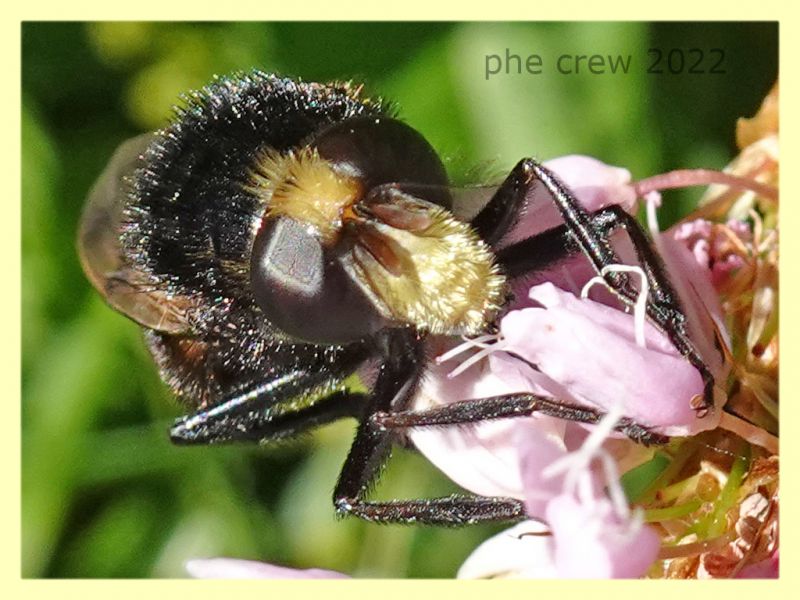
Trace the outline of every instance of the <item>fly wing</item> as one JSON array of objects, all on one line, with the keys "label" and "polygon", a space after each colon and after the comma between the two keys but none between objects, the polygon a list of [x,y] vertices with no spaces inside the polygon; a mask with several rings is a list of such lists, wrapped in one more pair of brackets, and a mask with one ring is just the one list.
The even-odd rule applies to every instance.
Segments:
[{"label": "fly wing", "polygon": [[[386,184],[386,187],[394,187],[412,196],[439,204],[448,209],[455,217],[461,221],[469,223],[491,199],[497,189],[497,185],[449,186],[441,186],[403,182],[395,184]],[[446,198],[446,203],[436,200],[439,198]]]},{"label": "fly wing", "polygon": [[470,222],[475,218],[482,208],[484,208],[497,190],[497,186],[486,185],[484,186],[451,187],[450,190],[453,202],[452,213],[459,219],[463,221]]},{"label": "fly wing", "polygon": [[92,189],[82,215],[78,235],[78,252],[83,269],[91,283],[112,307],[144,327],[167,333],[183,333],[188,331],[187,314],[193,303],[190,298],[171,295],[155,286],[148,274],[130,267],[123,259],[120,243],[122,221],[124,208],[129,201],[130,178],[141,163],[143,154],[155,135],[147,133],[128,140],[119,146],[106,168]]}]

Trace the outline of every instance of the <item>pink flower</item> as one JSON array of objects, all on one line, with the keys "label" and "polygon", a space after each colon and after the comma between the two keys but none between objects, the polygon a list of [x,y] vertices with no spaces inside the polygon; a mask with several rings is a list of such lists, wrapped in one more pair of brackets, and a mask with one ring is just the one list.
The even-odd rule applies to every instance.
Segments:
[{"label": "pink flower", "polygon": [[[590,435],[586,426],[543,416],[484,423],[468,428],[419,429],[409,433],[416,447],[458,484],[478,494],[524,498],[529,516],[547,522],[551,536],[539,537],[531,557],[540,562],[542,553],[549,553],[548,567],[539,569],[517,557],[504,567],[493,557],[485,570],[479,564],[489,551],[478,549],[460,573],[486,573],[511,575],[539,573],[557,577],[641,577],[658,555],[659,537],[627,508],[616,473],[649,456],[642,448],[610,436],[613,424],[621,415],[669,436],[685,436],[718,426],[718,410],[701,419],[691,407],[691,399],[703,392],[701,375],[644,316],[624,312],[609,294],[596,301],[576,295],[594,274],[581,257],[561,265],[562,272],[546,273],[547,281],[524,291],[531,302],[521,302],[502,319],[498,338],[474,343],[483,349],[458,368],[434,367],[424,382],[416,409],[461,400],[525,391],[573,404],[595,407],[610,416]],[[546,164],[566,182],[581,182],[573,191],[587,210],[594,211],[618,199],[630,210],[636,198],[628,173],[584,157],[568,157]],[[692,335],[698,337],[716,369],[722,364],[714,345],[717,325],[703,302],[702,274],[685,246],[671,242],[671,237],[661,245],[670,245],[669,273],[682,280],[678,287],[689,295]],[[534,197],[531,211],[513,233],[519,239],[560,223],[558,215],[550,203]],[[488,543],[504,551],[520,544],[501,534]]]},{"label": "pink flower", "polygon": [[193,559],[187,562],[185,566],[188,573],[194,578],[209,579],[338,579],[347,578],[348,576],[338,572],[319,569],[313,569],[301,570],[250,560],[226,558],[210,558],[206,559]]},{"label": "pink flower", "polygon": [[[467,559],[458,572],[458,578],[629,578],[642,576],[656,558],[660,544],[659,536],[650,528],[642,525],[637,517],[604,495],[594,472],[586,472],[573,493],[564,492],[550,497],[545,501],[543,514],[547,522],[525,521],[484,542]],[[538,476],[529,481],[533,486],[527,505],[530,512],[538,511],[542,488],[537,484]],[[539,472],[529,470],[530,475]]]},{"label": "pink flower", "polygon": [[457,576],[460,579],[498,578],[526,578],[549,579],[560,578],[554,560],[553,539],[547,527],[535,521],[525,521],[488,539],[475,549],[459,569]]},{"label": "pink flower", "polygon": [[[658,549],[659,541],[657,536],[650,528],[640,528],[633,537],[616,523],[596,522],[593,515],[587,515],[585,508],[570,498],[552,503],[551,530],[536,521],[525,521],[488,539],[470,555],[458,571],[458,579],[496,578],[535,578],[539,579],[588,578],[625,578],[638,577],[647,570]],[[619,554],[628,554],[628,558],[621,558]]]},{"label": "pink flower", "polygon": [[718,291],[735,271],[745,266],[746,262],[742,254],[737,252],[736,240],[730,238],[736,236],[740,245],[752,241],[752,233],[747,224],[737,220],[729,220],[724,229],[734,235],[729,237],[716,230],[721,228],[703,218],[677,224],[670,233],[675,240],[683,242],[690,251],[698,264],[708,269],[710,273],[711,282]]},{"label": "pink flower", "polygon": [[560,578],[638,578],[645,573],[656,558],[660,545],[660,539],[653,529],[633,522],[615,513],[609,500],[599,497],[594,504],[577,502],[571,495],[555,497],[548,505],[546,516],[553,535],[555,561]]},{"label": "pink flower", "polygon": [[[619,403],[624,415],[643,425],[655,428],[668,435],[684,435],[715,426],[713,418],[698,419],[689,402],[693,396],[702,393],[701,375],[675,349],[666,337],[648,322],[644,326],[646,348],[636,344],[634,319],[631,315],[588,299],[583,300],[550,284],[542,284],[531,289],[529,297],[542,308],[526,308],[511,312],[502,320],[501,329],[505,351],[492,354],[490,364],[494,373],[500,376],[513,370],[523,380],[533,371],[515,357],[521,357],[566,389],[570,397],[561,399],[606,410]],[[532,380],[525,388],[533,390],[539,386]]]}]

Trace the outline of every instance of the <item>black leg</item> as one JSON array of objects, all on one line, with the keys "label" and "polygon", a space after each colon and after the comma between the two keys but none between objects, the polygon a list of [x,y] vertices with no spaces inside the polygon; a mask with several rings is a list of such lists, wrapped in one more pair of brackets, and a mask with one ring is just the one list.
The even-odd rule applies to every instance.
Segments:
[{"label": "black leg", "polygon": [[530,189],[533,178],[533,173],[527,164],[519,163],[510,173],[498,188],[484,208],[472,219],[471,224],[484,241],[494,247],[509,230],[513,227],[520,217],[525,206],[527,194]]},{"label": "black leg", "polygon": [[334,504],[340,515],[355,515],[366,520],[385,523],[419,523],[441,525],[462,525],[486,521],[506,521],[524,518],[524,505],[519,501],[508,498],[488,498],[461,496],[421,500],[406,500],[383,502],[370,502],[365,499],[384,462],[388,458],[396,433],[380,426],[372,415],[404,410],[415,392],[423,364],[422,344],[408,331],[396,331],[387,335],[384,350],[385,362],[381,369],[366,418],[360,423],[354,442],[344,465],[334,493]]},{"label": "black leg", "polygon": [[660,256],[656,253],[638,221],[621,207],[617,205],[613,205],[591,215],[593,225],[601,235],[607,235],[620,227],[626,231],[636,253],[639,267],[643,269],[649,285],[649,302],[652,306],[651,310],[653,319],[665,324],[672,324],[675,329],[683,330],[685,325],[685,318],[681,311],[677,295],[672,287]]},{"label": "black leg", "polygon": [[[686,329],[685,318],[661,260],[636,219],[619,206],[614,205],[593,213],[587,213],[591,227],[598,238],[607,238],[612,232],[621,228],[625,230],[636,253],[639,266],[643,269],[649,285],[648,315],[655,326],[665,333],[676,348],[700,373],[704,383],[704,404],[698,408],[703,411],[713,405],[714,378],[689,338]],[[571,255],[584,254],[571,226],[562,225],[511,245],[498,251],[498,259],[512,278],[536,270],[543,270]],[[634,300],[637,292],[625,279],[620,286],[620,281],[610,283],[617,291],[624,290],[626,299]]]},{"label": "black leg", "polygon": [[[472,225],[488,243],[495,245],[513,225],[519,212],[525,209],[530,195],[537,184],[544,186],[560,213],[569,232],[569,238],[564,247],[565,254],[579,250],[585,255],[599,274],[604,266],[622,263],[607,237],[601,232],[592,214],[585,210],[571,193],[554,174],[533,159],[527,158],[518,162],[487,204],[472,221]],[[635,302],[638,294],[627,273],[611,272],[603,276],[624,303],[632,306]],[[551,249],[540,261],[556,261],[557,246],[548,244],[544,248]],[[553,234],[552,242],[557,244],[559,227],[549,231]],[[654,316],[660,327],[665,318]],[[498,254],[507,253],[509,249],[504,249]]]},{"label": "black leg", "polygon": [[681,308],[677,295],[669,281],[663,263],[635,218],[620,207],[615,205],[604,210],[597,215],[596,226],[602,230],[609,230],[621,227],[625,229],[635,250],[640,267],[644,270],[649,287],[648,314],[654,322],[669,338],[675,347],[700,373],[704,383],[703,404],[698,407],[698,412],[708,411],[713,405],[713,396],[714,378],[689,337],[686,327],[686,318]]},{"label": "black leg", "polygon": [[[532,416],[537,413],[562,419],[589,424],[597,424],[605,414],[595,409],[565,403],[527,393],[514,393],[505,395],[461,401],[422,411],[402,411],[391,413],[377,413],[372,417],[379,428],[388,430],[422,427],[473,424],[492,419]],[[614,428],[635,441],[644,445],[661,445],[669,442],[669,437],[653,432],[648,428],[627,418],[621,418]]]},{"label": "black leg", "polygon": [[[511,394],[501,396],[457,402],[425,411],[400,410],[375,412],[362,423],[333,498],[337,509],[342,514],[353,514],[365,520],[386,523],[419,523],[437,525],[462,525],[483,522],[520,520],[526,517],[523,502],[511,498],[458,495],[442,498],[380,502],[368,502],[364,498],[390,447],[393,434],[415,427],[448,426],[479,423],[485,420],[529,416],[535,413],[591,424],[598,423],[604,414],[596,410],[562,403],[528,394]],[[647,445],[666,444],[670,439],[626,418],[621,418],[615,428],[635,441]]]},{"label": "black leg", "polygon": [[523,520],[526,516],[523,502],[512,498],[470,496],[465,495],[453,495],[446,497],[416,500],[403,500],[376,502],[357,500],[352,504],[345,498],[337,499],[336,506],[340,515],[353,514],[364,520],[381,523],[416,524],[443,526],[461,526],[489,522],[507,522]]},{"label": "black leg", "polygon": [[[638,264],[644,272],[649,284],[648,311],[655,325],[662,329],[669,325],[676,329],[682,329],[685,321],[675,294],[661,260],[635,218],[616,204],[592,213],[586,213],[595,236],[606,239],[616,230],[624,228],[637,255]],[[561,225],[510,245],[497,251],[498,260],[512,279],[528,272],[547,269],[562,260],[579,254],[585,255],[584,248],[579,244],[571,225]],[[619,285],[608,282],[619,293],[626,304],[635,302],[639,291],[626,283]],[[593,263],[598,272],[605,266],[616,263],[610,262],[605,264]],[[614,262],[618,263],[622,260],[611,250]]]},{"label": "black leg", "polygon": [[561,225],[515,243],[496,251],[496,255],[505,272],[510,279],[514,279],[527,273],[544,271],[564,260],[581,252],[569,230],[565,225]]},{"label": "black leg", "polygon": [[[579,250],[588,258],[598,273],[607,265],[621,263],[620,258],[614,250],[607,236],[603,234],[592,214],[585,210],[571,193],[554,174],[533,159],[528,158],[520,160],[487,204],[472,221],[473,226],[487,242],[493,245],[503,237],[513,225],[520,211],[524,210],[535,185],[541,183],[548,192],[560,213],[569,232],[570,237],[565,251]],[[630,283],[627,273],[608,273],[604,277],[623,301],[632,306],[636,299],[637,291]],[[551,231],[557,240],[557,228]]]},{"label": "black leg", "polygon": [[[497,497],[488,498],[464,495],[420,500],[402,500],[386,502],[373,502],[366,500],[367,494],[389,453],[396,434],[411,427],[456,425],[480,422],[489,419],[529,416],[537,412],[556,417],[587,423],[596,423],[604,416],[601,412],[527,394],[516,394],[458,402],[428,411],[411,411],[406,408],[415,391],[420,374],[422,356],[417,343],[406,337],[405,341],[396,339],[386,349],[388,360],[381,371],[369,409],[360,425],[334,492],[334,504],[341,515],[352,514],[366,520],[385,523],[420,523],[436,525],[460,525],[491,521],[509,521],[523,519],[525,515],[523,503],[516,499]],[[664,444],[669,439],[625,418],[619,421],[616,428],[636,441],[645,444]]]},{"label": "black leg", "polygon": [[[713,406],[713,377],[688,336],[685,316],[660,259],[636,220],[618,206],[613,206],[592,214],[585,210],[553,173],[532,159],[524,159],[519,162],[488,204],[473,221],[487,235],[501,237],[513,222],[507,213],[521,210],[534,186],[539,183],[545,186],[564,220],[564,227],[558,227],[498,251],[498,258],[512,276],[523,274],[526,270],[543,268],[558,261],[563,256],[581,252],[590,262],[599,274],[604,267],[622,262],[611,244],[609,233],[616,228],[625,228],[649,283],[651,293],[648,298],[647,313],[652,323],[667,335],[680,353],[700,372],[704,382],[704,393],[698,412],[705,412]],[[603,275],[610,287],[625,304],[633,306],[639,293],[627,273],[611,271]]]},{"label": "black leg", "polygon": [[[648,299],[647,312],[654,324],[669,335],[680,351],[696,352],[685,331],[685,318],[662,264],[637,222],[618,207],[600,213],[599,219],[584,209],[553,173],[531,159],[523,159],[516,168],[531,170],[537,180],[541,181],[550,193],[579,249],[590,261],[599,274],[604,267],[622,262],[610,243],[608,229],[623,226],[628,233],[653,290],[655,301]],[[627,273],[610,272],[603,275],[612,290],[627,304],[634,305],[639,292],[631,283]]]}]

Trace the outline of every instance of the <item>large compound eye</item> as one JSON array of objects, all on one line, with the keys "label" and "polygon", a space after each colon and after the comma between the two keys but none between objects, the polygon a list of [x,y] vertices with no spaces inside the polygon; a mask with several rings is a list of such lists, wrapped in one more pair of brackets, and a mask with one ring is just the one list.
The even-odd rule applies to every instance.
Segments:
[{"label": "large compound eye", "polygon": [[421,189],[419,196],[433,205],[449,208],[450,202],[445,171],[435,151],[418,132],[397,120],[386,118],[356,118],[333,124],[308,141],[306,146],[287,154],[265,153],[256,165],[251,190],[264,197],[267,208],[254,244],[251,260],[251,280],[256,301],[270,322],[291,337],[315,343],[345,343],[369,336],[391,323],[390,313],[382,299],[378,298],[355,263],[353,247],[370,232],[354,233],[355,207],[380,186],[411,184]]},{"label": "large compound eye", "polygon": [[251,261],[251,280],[256,300],[268,320],[275,326],[295,338],[314,343],[347,343],[375,333],[387,324],[374,305],[346,272],[343,261],[303,224],[286,217],[265,221],[255,240]]},{"label": "large compound eye", "polygon": [[434,334],[474,334],[483,330],[502,304],[505,282],[490,250],[477,233],[450,212],[451,201],[445,171],[435,151],[418,132],[396,120],[385,118],[356,118],[331,125],[300,148],[284,154],[269,151],[258,158],[248,190],[262,197],[266,208],[254,245],[251,261],[251,279],[256,300],[271,323],[291,337],[315,343],[342,344],[369,336],[386,327],[409,325]]},{"label": "large compound eye", "polygon": [[448,181],[445,169],[435,150],[419,132],[400,121],[391,118],[363,117],[339,122],[321,131],[311,143],[323,158],[329,161],[338,170],[361,181],[364,189],[368,190],[387,183],[397,184],[401,187],[409,183],[416,197],[451,210],[452,201],[447,188]]}]

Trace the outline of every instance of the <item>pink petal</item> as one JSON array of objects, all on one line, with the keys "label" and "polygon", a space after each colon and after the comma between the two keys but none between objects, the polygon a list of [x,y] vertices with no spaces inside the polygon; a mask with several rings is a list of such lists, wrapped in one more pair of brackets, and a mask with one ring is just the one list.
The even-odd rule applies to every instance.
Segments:
[{"label": "pink petal", "polygon": [[525,507],[528,515],[543,518],[549,503],[553,498],[561,494],[564,483],[564,475],[549,477],[545,476],[546,469],[557,460],[578,449],[587,434],[576,424],[548,417],[540,418],[540,425],[551,422],[560,424],[561,436],[547,435],[542,426],[536,435],[530,435],[520,441],[518,446],[520,458],[519,466],[525,493]]},{"label": "pink petal", "polygon": [[587,210],[594,211],[613,204],[619,204],[629,212],[635,207],[637,199],[636,194],[631,185],[631,173],[626,169],[608,165],[593,157],[581,155],[572,155],[549,160],[545,164],[548,168],[555,172],[563,183],[572,190]]},{"label": "pink petal", "polygon": [[596,498],[594,507],[579,503],[572,496],[563,495],[553,499],[547,506],[547,519],[552,531],[555,544],[554,559],[559,576],[567,578],[635,578],[643,576],[657,557],[660,545],[659,537],[653,529],[644,525],[633,531],[629,531],[629,524],[622,522],[612,511],[609,501],[604,498]]},{"label": "pink petal", "polygon": [[348,578],[348,576],[338,572],[319,569],[300,570],[256,561],[226,558],[212,558],[208,559],[193,559],[186,562],[185,567],[191,577],[205,579],[337,579]]},{"label": "pink petal", "polygon": [[[531,297],[541,304],[543,308],[530,308],[511,312],[501,321],[501,329],[509,350],[537,367],[540,371],[566,388],[571,396],[579,398],[584,403],[606,410],[621,403],[625,415],[644,425],[652,426],[669,435],[682,435],[714,427],[717,420],[711,416],[699,420],[690,405],[691,398],[702,391],[702,381],[698,372],[676,351],[665,337],[648,323],[645,327],[647,350],[637,346],[634,337],[634,325],[632,316],[590,300],[581,300],[551,284],[543,284],[531,290]],[[502,361],[509,360],[498,355],[490,357],[490,364],[504,372]]]},{"label": "pink petal", "polygon": [[[417,428],[408,433],[417,448],[435,465],[459,485],[477,494],[489,496],[495,495],[524,498],[519,469],[520,459],[518,441],[537,434],[537,420],[520,418],[485,422],[473,427]],[[435,366],[430,369],[415,402],[415,409],[421,409],[454,401],[511,393],[519,390],[519,384],[511,380],[498,377],[489,372],[487,364],[475,365],[472,370],[452,379],[448,379],[446,374],[452,369],[452,365]]]},{"label": "pink petal", "polygon": [[554,578],[558,577],[553,559],[553,539],[549,535],[529,535],[544,532],[547,528],[535,521],[525,521],[488,539],[475,549],[459,569],[457,577],[461,579],[494,578]]}]

